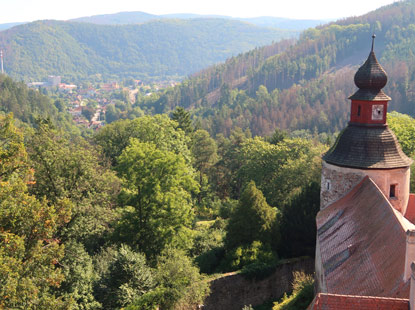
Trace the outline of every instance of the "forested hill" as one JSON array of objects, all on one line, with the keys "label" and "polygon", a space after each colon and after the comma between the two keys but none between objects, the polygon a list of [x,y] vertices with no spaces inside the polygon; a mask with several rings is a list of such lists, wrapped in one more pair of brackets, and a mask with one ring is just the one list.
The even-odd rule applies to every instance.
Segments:
[{"label": "forested hill", "polygon": [[14,81],[9,77],[3,74],[0,74],[0,119],[4,113],[5,114],[13,113],[14,118],[28,125],[33,125],[40,120],[48,119],[56,126],[64,129],[69,132],[74,132],[79,134],[79,130],[74,126],[71,115],[67,113],[63,103],[59,99],[53,102],[51,98],[36,90],[30,89],[23,83]]},{"label": "forested hill", "polygon": [[22,25],[0,32],[0,45],[5,51],[5,70],[13,78],[28,81],[39,80],[50,75],[60,75],[69,80],[88,79],[117,79],[130,77],[144,80],[173,77],[182,77],[208,66],[222,61],[231,56],[280,39],[293,36],[294,32],[258,27],[244,22],[220,19],[195,19],[185,20],[172,19],[155,21],[139,25],[97,25],[85,23],[54,21],[39,21]]},{"label": "forested hill", "polygon": [[263,135],[271,133],[276,127],[293,130],[300,129],[323,132],[333,132],[343,128],[347,120],[350,105],[347,97],[355,91],[353,76],[359,65],[365,61],[370,51],[372,32],[376,33],[375,51],[379,60],[389,75],[389,82],[384,91],[393,98],[389,109],[415,115],[415,100],[414,96],[415,84],[415,1],[400,1],[359,17],[350,18],[324,26],[305,31],[294,45],[290,46],[285,41],[254,50],[228,60],[225,64],[214,66],[201,72],[177,87],[167,91],[159,98],[154,98],[153,102],[146,101],[140,102],[157,112],[170,111],[177,103],[186,108],[190,108],[194,116],[202,126],[209,129],[213,134],[220,133],[228,134],[233,127],[250,128],[253,134]]},{"label": "forested hill", "polygon": [[209,15],[187,14],[172,14],[156,15],[138,11],[131,12],[122,12],[110,14],[97,15],[77,18],[70,21],[84,22],[98,24],[110,24],[114,25],[133,24],[143,23],[160,19],[184,19],[207,18],[216,18],[237,20],[241,21],[245,21],[258,26],[269,27],[283,29],[298,30],[298,31],[326,23],[326,20],[307,20],[283,18],[278,17],[264,16],[249,18],[242,18],[219,15]]}]

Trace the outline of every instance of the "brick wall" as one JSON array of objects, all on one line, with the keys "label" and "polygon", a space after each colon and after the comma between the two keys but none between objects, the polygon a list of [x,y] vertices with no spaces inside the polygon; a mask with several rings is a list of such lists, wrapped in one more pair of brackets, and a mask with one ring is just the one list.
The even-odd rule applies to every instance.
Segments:
[{"label": "brick wall", "polygon": [[293,271],[302,271],[311,275],[314,271],[314,259],[308,258],[304,258],[277,266],[274,272],[267,278],[260,280],[245,279],[241,274],[232,274],[216,279],[211,282],[211,293],[205,301],[204,310],[241,310],[246,305],[259,305],[271,299],[275,299],[279,298],[286,292],[291,291],[291,284],[293,280]]}]

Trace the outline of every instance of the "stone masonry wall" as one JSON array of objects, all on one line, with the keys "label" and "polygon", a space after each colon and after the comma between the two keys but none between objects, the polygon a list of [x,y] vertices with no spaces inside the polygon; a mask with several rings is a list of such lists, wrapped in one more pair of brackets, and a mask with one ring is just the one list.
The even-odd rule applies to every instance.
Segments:
[{"label": "stone masonry wall", "polygon": [[323,209],[330,204],[342,197],[348,192],[364,178],[364,174],[358,172],[357,168],[355,172],[346,171],[352,169],[347,169],[330,165],[323,161],[321,181],[320,208]]},{"label": "stone masonry wall", "polygon": [[293,271],[302,271],[311,275],[314,271],[314,260],[310,258],[304,258],[288,263],[276,267],[276,270],[265,279],[259,280],[246,279],[240,274],[232,274],[216,279],[211,282],[211,293],[205,301],[204,310],[240,310],[246,305],[259,305],[271,299],[278,299],[286,292],[291,291],[291,284],[293,280]]}]

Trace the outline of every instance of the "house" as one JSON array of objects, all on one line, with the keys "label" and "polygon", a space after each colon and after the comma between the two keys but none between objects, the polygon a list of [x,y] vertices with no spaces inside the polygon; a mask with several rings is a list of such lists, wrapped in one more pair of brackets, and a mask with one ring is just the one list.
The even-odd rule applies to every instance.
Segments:
[{"label": "house", "polygon": [[321,185],[321,201],[320,210],[316,218],[317,230],[316,253],[316,288],[317,294],[309,309],[409,309],[414,309],[415,276],[413,270],[415,258],[415,195],[409,193],[411,160],[403,153],[395,136],[387,124],[387,108],[390,98],[382,90],[387,82],[387,75],[377,60],[374,51],[374,35],[371,48],[367,61],[356,72],[354,80],[358,90],[351,97],[351,114],[349,124],[340,134],[335,144],[323,157]]}]

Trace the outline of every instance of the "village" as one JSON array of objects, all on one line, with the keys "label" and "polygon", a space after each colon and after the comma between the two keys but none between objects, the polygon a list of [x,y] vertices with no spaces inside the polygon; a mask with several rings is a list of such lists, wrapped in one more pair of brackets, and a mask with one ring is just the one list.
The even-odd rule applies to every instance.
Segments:
[{"label": "village", "polygon": [[137,101],[137,96],[149,97],[163,89],[177,85],[179,81],[160,81],[151,83],[147,83],[140,80],[131,79],[121,82],[113,81],[106,83],[97,83],[83,82],[79,85],[63,83],[61,76],[50,75],[45,82],[32,82],[27,84],[28,87],[36,89],[55,98],[58,105],[62,105],[57,109],[66,109],[72,116],[74,121],[77,125],[91,129],[96,130],[115,119],[106,116],[108,107],[122,107],[127,104],[133,104]]}]

